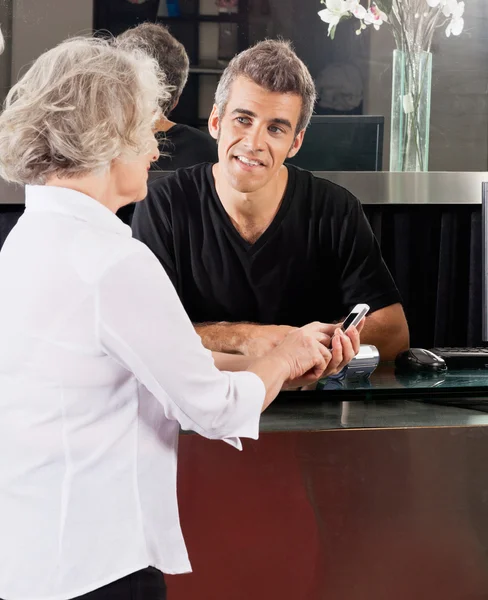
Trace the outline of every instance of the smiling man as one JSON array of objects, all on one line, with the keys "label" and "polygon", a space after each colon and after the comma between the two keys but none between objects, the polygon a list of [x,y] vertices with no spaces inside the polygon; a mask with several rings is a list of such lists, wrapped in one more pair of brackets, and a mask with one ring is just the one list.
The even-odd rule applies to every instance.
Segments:
[{"label": "smiling man", "polygon": [[209,123],[210,134],[218,141],[218,161],[180,170],[151,184],[146,201],[137,206],[133,222],[134,235],[150,247],[166,270],[205,345],[211,350],[259,356],[273,349],[293,328],[315,320],[332,323],[341,320],[356,303],[368,303],[371,309],[361,336],[361,342],[377,345],[383,359],[390,359],[409,345],[408,329],[397,289],[381,256],[380,250],[358,200],[345,189],[283,162],[299,151],[315,102],[315,87],[307,69],[286,41],[266,40],[239,54],[230,63],[219,82]]}]

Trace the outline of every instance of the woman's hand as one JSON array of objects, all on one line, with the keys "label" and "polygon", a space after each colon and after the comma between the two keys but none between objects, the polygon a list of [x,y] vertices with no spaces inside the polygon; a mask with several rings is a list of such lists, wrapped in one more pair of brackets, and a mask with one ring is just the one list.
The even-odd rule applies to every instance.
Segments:
[{"label": "woman's hand", "polygon": [[331,343],[332,329],[330,325],[318,322],[314,322],[295,330],[287,334],[283,341],[266,356],[277,358],[287,366],[287,373],[286,382],[294,381],[307,374],[311,377],[319,378],[328,367],[332,359],[332,354],[328,347]]},{"label": "woman's hand", "polygon": [[[301,329],[304,329],[320,325],[322,332],[326,332],[322,342],[326,345],[329,351],[325,358],[326,366],[320,373],[318,365],[297,377],[288,379],[285,383],[285,388],[295,388],[305,386],[315,382],[321,378],[339,373],[352,359],[359,352],[360,344],[360,333],[364,326],[365,319],[363,318],[357,327],[350,327],[346,333],[342,332],[340,323],[335,325],[313,323]],[[332,337],[328,334],[332,332]]]},{"label": "woman's hand", "polygon": [[359,350],[359,332],[363,324],[359,325],[358,329],[351,327],[347,333],[342,333],[339,325],[331,325],[318,322],[314,322],[288,333],[282,342],[266,355],[253,361],[246,370],[253,372],[259,376],[265,384],[266,394],[263,406],[263,410],[271,403],[283,386],[290,387],[299,387],[313,383],[322,377],[336,373],[355,356]]}]

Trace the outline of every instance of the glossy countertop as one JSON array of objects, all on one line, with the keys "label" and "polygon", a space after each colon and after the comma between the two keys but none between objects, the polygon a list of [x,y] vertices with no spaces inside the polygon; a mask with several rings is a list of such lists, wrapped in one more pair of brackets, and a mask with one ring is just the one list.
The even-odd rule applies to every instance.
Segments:
[{"label": "glossy countertop", "polygon": [[436,427],[461,427],[488,426],[488,370],[467,371],[449,371],[441,374],[423,375],[408,373],[395,373],[393,365],[387,363],[379,366],[368,381],[363,379],[339,382],[330,381],[330,389],[282,392],[275,401],[261,416],[261,432],[286,431],[318,431],[322,430],[375,429]]}]

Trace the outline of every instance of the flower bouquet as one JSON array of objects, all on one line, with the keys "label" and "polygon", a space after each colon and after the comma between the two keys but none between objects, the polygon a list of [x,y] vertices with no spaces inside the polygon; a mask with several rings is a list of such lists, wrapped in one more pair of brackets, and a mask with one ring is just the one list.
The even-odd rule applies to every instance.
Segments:
[{"label": "flower bouquet", "polygon": [[318,13],[321,19],[328,24],[328,35],[333,39],[338,24],[345,19],[356,19],[358,26],[356,32],[359,35],[370,26],[377,30],[385,23],[391,27],[396,44],[393,61],[392,120],[390,162],[390,170],[397,171],[415,170],[426,171],[428,167],[428,160],[432,56],[430,52],[433,36],[437,28],[444,28],[447,37],[460,35],[464,27],[464,1],[455,0],[321,0],[326,7]]}]

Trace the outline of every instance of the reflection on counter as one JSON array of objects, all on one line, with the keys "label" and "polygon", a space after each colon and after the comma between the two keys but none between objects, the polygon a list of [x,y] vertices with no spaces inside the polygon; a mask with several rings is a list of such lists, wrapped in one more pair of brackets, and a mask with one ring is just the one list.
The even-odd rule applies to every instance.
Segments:
[{"label": "reflection on counter", "polygon": [[370,377],[347,377],[343,374],[322,380],[317,385],[313,392],[333,390],[349,392],[357,391],[359,393],[365,390],[372,392],[376,397],[384,392],[389,392],[393,394],[397,391],[428,390],[434,388],[440,388],[453,393],[469,393],[478,391],[486,393],[488,399],[488,370],[484,369],[474,370],[450,370],[437,372],[435,371],[426,373],[404,372],[398,371],[392,363],[381,363]]},{"label": "reflection on counter", "polygon": [[330,379],[326,388],[318,389],[282,392],[277,400],[261,417],[261,431],[313,431],[349,428],[364,428],[385,429],[394,428],[455,427],[488,425],[488,370],[468,371],[449,371],[429,375],[396,373],[392,363],[382,363],[370,378],[355,378],[335,377]]}]

